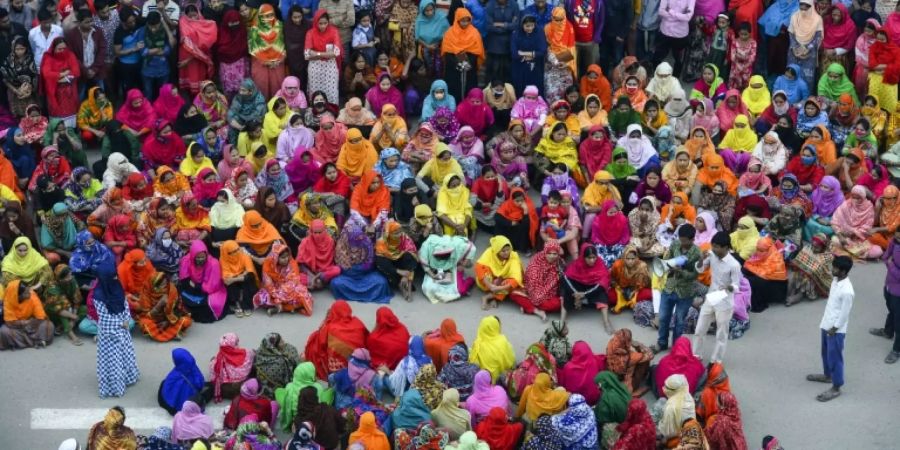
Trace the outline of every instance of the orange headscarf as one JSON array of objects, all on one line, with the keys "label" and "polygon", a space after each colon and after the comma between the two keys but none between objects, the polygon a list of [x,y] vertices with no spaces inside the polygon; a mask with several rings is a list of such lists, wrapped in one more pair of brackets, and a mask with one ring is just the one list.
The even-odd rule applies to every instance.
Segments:
[{"label": "orange headscarf", "polygon": [[737,189],[739,185],[738,180],[730,169],[725,164],[724,160],[720,155],[713,153],[707,153],[703,158],[703,167],[699,171],[696,180],[711,190],[717,182],[722,181],[726,183],[729,194],[733,196],[737,196]]},{"label": "orange headscarf", "polygon": [[243,251],[235,240],[228,240],[223,243],[220,248],[220,258],[219,260],[223,279],[237,276],[246,272],[255,274],[255,269],[252,261],[247,253]]},{"label": "orange headscarf", "polygon": [[521,208],[514,202],[513,197],[516,192],[522,193],[528,209],[529,221],[529,235],[532,245],[535,243],[538,229],[540,223],[535,206],[532,201],[522,188],[512,188],[509,195],[496,212],[508,220],[517,222],[523,220],[524,214]]},{"label": "orange headscarf", "polygon": [[671,202],[663,206],[660,216],[661,216],[661,223],[664,223],[669,216],[669,211],[672,210],[671,216],[672,220],[682,217],[689,223],[693,224],[696,218],[696,209],[689,203],[687,195],[683,192],[675,192],[671,196],[680,198],[683,204],[677,205],[673,202]]},{"label": "orange headscarf", "polygon": [[[117,268],[118,276],[124,290],[127,294],[138,295],[142,292],[144,286],[156,271],[151,262],[146,259],[146,255],[144,251],[140,249],[133,249],[125,254],[124,258]],[[146,261],[142,267],[136,264],[142,260]]]},{"label": "orange headscarf", "polygon": [[724,392],[731,392],[728,376],[721,362],[715,362],[710,367],[707,376],[707,381],[705,386],[701,393],[700,400],[696,407],[698,419],[708,419],[714,416],[718,411],[718,394]]},{"label": "orange headscarf", "polygon": [[[709,131],[702,127],[693,127],[688,138],[684,144],[692,161],[695,161],[702,158],[710,153],[715,153],[715,146],[711,140]],[[700,130],[704,131],[705,139],[694,139],[693,135],[696,130]]]},{"label": "orange headscarf", "polygon": [[[391,195],[380,174],[370,169],[362,174],[360,181],[354,189],[351,195],[350,205],[351,209],[359,213],[368,220],[374,220],[381,211],[389,211],[391,206]],[[376,178],[380,181],[380,185],[375,192],[369,192],[369,187]]]},{"label": "orange headscarf", "polygon": [[[156,169],[156,178],[154,181],[153,186],[155,191],[163,196],[167,197],[174,196],[179,193],[182,192],[190,191],[191,189],[189,182],[183,174],[176,172],[168,166],[163,165]],[[173,173],[175,178],[165,183],[162,182],[162,176],[166,173]]]},{"label": "orange headscarf", "polygon": [[30,298],[26,300],[20,300],[18,290],[22,280],[12,280],[6,287],[5,293],[3,301],[4,306],[3,317],[5,322],[13,322],[19,320],[27,320],[33,318],[46,321],[47,317],[41,302],[34,290],[30,290]]},{"label": "orange headscarf", "polygon": [[756,246],[756,250],[749,260],[745,262],[744,268],[756,275],[766,280],[777,281],[783,281],[787,280],[787,275],[785,262],[783,256],[770,237],[766,237],[758,240]]},{"label": "orange headscarf", "polygon": [[457,330],[457,323],[451,318],[447,318],[442,321],[439,329],[426,336],[424,340],[425,351],[432,360],[436,369],[440,370],[443,366],[449,362],[449,350],[458,343],[464,343],[465,339]]},{"label": "orange headscarf", "polygon": [[[443,36],[443,40],[441,46],[441,55],[449,53],[454,55],[466,52],[477,56],[479,65],[485,60],[485,51],[480,33],[472,22],[472,16],[469,10],[465,8],[458,8],[455,12],[453,25],[449,28]],[[465,18],[469,18],[470,23],[466,28],[460,27],[460,21]]]},{"label": "orange headscarf", "polygon": [[[374,168],[378,160],[378,154],[373,144],[368,140],[364,139],[360,130],[356,128],[351,128],[346,135],[346,140],[340,150],[336,163],[337,168],[350,177],[360,177],[367,170]],[[350,142],[356,139],[362,139],[355,144]]]},{"label": "orange headscarf", "polygon": [[251,210],[244,213],[242,226],[238,231],[235,240],[239,243],[244,244],[248,244],[259,254],[265,253],[268,247],[276,240],[284,240],[280,234],[271,223],[264,219],[258,211]]},{"label": "orange headscarf", "polygon": [[561,6],[556,6],[551,12],[552,20],[544,28],[549,51],[555,54],[563,53],[567,51],[572,55],[572,59],[566,64],[572,72],[573,76],[577,73],[577,69],[575,55],[575,40],[574,29],[571,23],[567,20],[566,15],[565,8]]},{"label": "orange headscarf", "polygon": [[263,273],[277,285],[285,281],[291,275],[299,277],[300,273],[299,267],[295,259],[289,257],[288,265],[290,274],[287,276],[283,275],[277,266],[277,264],[280,254],[289,250],[286,245],[276,242],[272,247],[272,252],[265,260],[262,266]]},{"label": "orange headscarf", "polygon": [[814,128],[823,136],[821,140],[817,141],[813,141],[808,138],[804,141],[802,148],[804,148],[809,145],[814,147],[816,150],[816,155],[818,159],[818,163],[824,166],[827,166],[835,162],[837,158],[837,152],[835,144],[830,133],[825,125],[818,125]]},{"label": "orange headscarf", "polygon": [[[588,65],[586,74],[580,80],[580,95],[585,98],[591,94],[598,96],[602,105],[602,109],[606,111],[610,111],[612,107],[612,93],[610,81],[604,75],[599,65],[595,64]],[[599,76],[596,80],[590,80],[588,76],[591,72]]]},{"label": "orange headscarf", "polygon": [[350,434],[348,442],[351,444],[359,442],[367,450],[390,450],[390,444],[387,437],[378,427],[373,412],[367,412],[360,416],[359,425],[358,429]]}]

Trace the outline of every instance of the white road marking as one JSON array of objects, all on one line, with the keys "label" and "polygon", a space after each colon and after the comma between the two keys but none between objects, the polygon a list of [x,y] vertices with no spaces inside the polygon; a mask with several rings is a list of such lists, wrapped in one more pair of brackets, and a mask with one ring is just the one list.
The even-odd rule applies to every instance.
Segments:
[{"label": "white road marking", "polygon": [[[49,430],[89,429],[106,415],[108,408],[36,408],[31,410],[30,428],[34,430],[44,429]],[[133,429],[146,430],[152,430],[160,426],[172,426],[172,417],[166,411],[159,407],[145,408],[131,408],[125,407],[126,417],[125,424]],[[226,405],[212,405],[207,407],[205,413],[211,417],[217,430],[222,427]]]}]

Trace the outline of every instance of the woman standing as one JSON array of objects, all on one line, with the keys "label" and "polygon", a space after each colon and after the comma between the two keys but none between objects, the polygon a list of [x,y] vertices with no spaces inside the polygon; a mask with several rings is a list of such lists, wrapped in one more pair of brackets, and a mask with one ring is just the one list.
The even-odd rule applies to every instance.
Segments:
[{"label": "woman standing", "polygon": [[472,22],[474,18],[468,9],[460,6],[455,12],[451,27],[444,33],[440,52],[443,58],[444,68],[444,78],[447,82],[448,89],[446,94],[454,98],[463,98],[466,92],[477,86],[477,79],[478,67],[485,59],[485,51],[481,35]]},{"label": "woman standing", "polygon": [[556,6],[552,12],[552,22],[546,25],[544,29],[547,46],[547,58],[545,63],[544,92],[544,97],[551,104],[557,100],[565,98],[565,89],[575,83],[576,64],[575,43],[575,35],[573,25],[566,19],[566,12],[564,6]]},{"label": "woman standing", "polygon": [[43,91],[46,96],[48,104],[48,113],[50,117],[63,119],[70,127],[75,127],[75,117],[79,106],[77,81],[81,73],[79,63],[72,51],[68,49],[62,36],[54,39],[48,51],[42,60],[40,69]]},{"label": "woman standing", "polygon": [[269,4],[263,4],[259,10],[258,21],[250,28],[249,37],[249,52],[251,56],[251,76],[265,98],[271,97],[278,91],[285,76],[285,67],[284,63],[286,55],[285,50],[282,23],[276,18],[274,8]]},{"label": "woman standing", "polygon": [[321,91],[325,93],[326,97],[335,101],[339,98],[340,70],[343,48],[338,30],[335,26],[331,25],[329,15],[325,9],[318,9],[313,18],[313,25],[306,34],[305,41],[305,57],[308,62],[308,85],[307,92],[314,92]]},{"label": "woman standing", "polygon": [[[214,54],[218,63],[219,78],[227,99],[237,94],[241,81],[247,76],[250,70],[248,63],[248,39],[247,28],[241,23],[240,14],[237,10],[229,9],[225,13],[220,23],[217,33],[217,38],[214,49]],[[199,84],[201,95],[206,88],[206,81]]]},{"label": "woman standing", "polygon": [[97,354],[97,371],[100,397],[121,397],[125,392],[126,387],[137,382],[140,374],[136,362],[133,343],[129,328],[131,317],[125,298],[125,294],[121,284],[117,278],[114,266],[105,264],[98,267],[95,273],[97,282],[93,290],[93,303],[98,315]]},{"label": "woman standing", "polygon": [[11,51],[7,59],[0,68],[0,74],[7,90],[10,112],[17,117],[24,116],[26,107],[37,102],[37,94],[38,72],[28,40],[23,36],[15,36],[10,44]]},{"label": "woman standing", "polygon": [[449,23],[443,15],[437,13],[437,9],[434,0],[422,0],[419,5],[418,15],[414,24],[415,38],[422,51],[423,57],[430,73],[442,73],[442,65],[439,51],[444,34],[449,27]]},{"label": "woman standing", "polygon": [[201,82],[212,77],[216,66],[210,56],[213,47],[217,42],[217,26],[215,21],[203,19],[195,4],[188,4],[185,8],[185,12],[178,21],[180,42],[178,59],[179,75],[179,87],[193,97],[199,93]]},{"label": "woman standing", "polygon": [[545,58],[547,54],[547,39],[544,30],[537,29],[537,18],[532,15],[524,15],[518,28],[513,33],[511,44],[512,58],[510,71],[516,94],[521,95],[527,86],[533,85],[544,88],[544,80]]},{"label": "woman standing", "polygon": [[817,66],[817,60],[819,45],[823,37],[824,29],[822,19],[813,7],[813,0],[800,0],[799,10],[792,14],[788,30],[790,37],[790,46],[788,56],[788,65],[796,64],[802,70],[796,75],[804,80],[807,86],[813,86],[815,73]]}]

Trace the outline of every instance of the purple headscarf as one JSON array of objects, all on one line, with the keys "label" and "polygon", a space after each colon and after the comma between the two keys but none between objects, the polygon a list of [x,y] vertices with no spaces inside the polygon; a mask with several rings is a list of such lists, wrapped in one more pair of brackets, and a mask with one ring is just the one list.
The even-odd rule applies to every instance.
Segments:
[{"label": "purple headscarf", "polygon": [[751,301],[751,287],[747,278],[741,276],[740,289],[734,293],[734,315],[737,319],[745,321],[749,319],[749,309]]},{"label": "purple headscarf", "polygon": [[[460,125],[453,112],[449,108],[441,106],[437,108],[433,116],[428,121],[434,129],[435,132],[441,140],[446,142],[456,138],[459,131]],[[447,123],[443,125],[438,123],[438,119],[447,119]]]},{"label": "purple headscarf", "polygon": [[371,358],[370,353],[367,349],[359,348],[352,352],[348,367],[348,375],[354,386],[357,390],[361,387],[371,389],[371,383],[376,373],[371,367]]},{"label": "purple headscarf", "polygon": [[477,418],[481,418],[486,417],[492,408],[498,407],[507,410],[509,401],[506,393],[502,387],[491,385],[491,373],[485,370],[480,370],[475,376],[473,382],[473,392],[468,398],[465,403],[466,409],[470,412],[474,424]]},{"label": "purple headscarf", "polygon": [[[293,188],[294,192],[301,193],[312,187],[321,177],[321,166],[318,161],[314,158],[310,150],[302,146],[295,149],[295,157],[288,162],[284,169]],[[309,155],[309,161],[304,163],[303,160],[303,155]]]},{"label": "purple headscarf", "polygon": [[192,401],[186,401],[183,405],[182,410],[174,415],[172,430],[172,438],[176,441],[185,441],[199,439],[208,439],[215,431],[212,419],[203,413],[199,405]]},{"label": "purple headscarf", "polygon": [[[824,176],[820,184],[811,195],[811,200],[813,204],[813,213],[822,216],[831,216],[834,212],[844,201],[844,196],[842,192],[840,183],[834,176]],[[831,191],[824,191],[820,186],[827,186]]]},{"label": "purple headscarf", "polygon": [[250,400],[254,400],[258,398],[259,394],[259,385],[257,379],[253,378],[250,378],[243,383],[241,387],[240,392],[241,397]]}]

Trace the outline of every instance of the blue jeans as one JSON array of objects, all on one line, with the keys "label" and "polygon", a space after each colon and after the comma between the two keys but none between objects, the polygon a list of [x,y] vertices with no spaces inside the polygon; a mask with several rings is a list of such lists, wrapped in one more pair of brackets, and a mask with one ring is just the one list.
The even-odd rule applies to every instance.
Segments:
[{"label": "blue jeans", "polygon": [[160,77],[153,77],[142,75],[143,91],[146,98],[151,101],[155,100],[157,98],[159,91],[163,84],[168,83],[168,74]]},{"label": "blue jeans", "polygon": [[97,86],[102,90],[105,91],[105,84],[103,80],[95,80],[91,81],[79,83],[79,98],[82,102],[86,98],[87,90],[92,87]]},{"label": "blue jeans", "polygon": [[663,291],[661,295],[659,318],[659,331],[657,345],[662,349],[666,349],[670,347],[668,339],[671,319],[674,309],[675,318],[675,322],[672,339],[673,344],[682,334],[685,326],[686,318],[693,301],[692,297],[682,298],[678,297],[674,292],[669,292]]},{"label": "blue jeans", "polygon": [[845,333],[837,333],[833,336],[829,336],[827,330],[821,329],[821,355],[823,364],[824,374],[832,379],[832,386],[839,388],[844,384],[844,363],[842,354],[844,347]]}]

